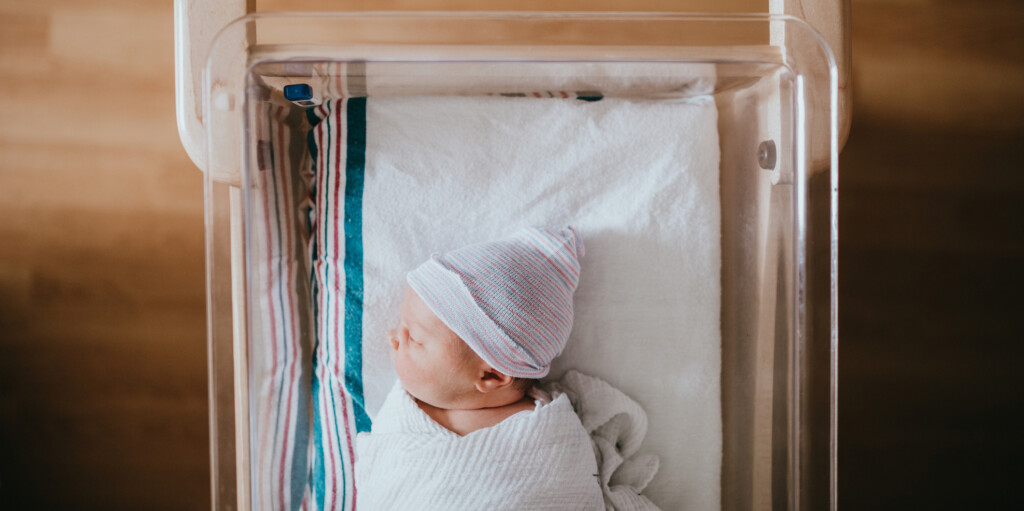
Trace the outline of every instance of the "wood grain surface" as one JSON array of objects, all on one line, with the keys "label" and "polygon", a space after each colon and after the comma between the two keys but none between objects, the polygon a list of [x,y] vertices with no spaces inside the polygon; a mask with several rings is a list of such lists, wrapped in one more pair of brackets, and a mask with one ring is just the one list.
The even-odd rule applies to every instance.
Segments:
[{"label": "wood grain surface", "polygon": [[839,453],[840,509],[1019,509],[1024,501],[1017,487],[1022,480],[1024,383],[1018,366],[1024,358],[1024,163],[1024,3],[999,0],[965,1],[854,1],[853,6],[854,117],[850,138],[840,160],[840,446]]},{"label": "wood grain surface", "polygon": [[179,145],[174,115],[172,4],[165,1],[53,1],[37,2],[0,1],[0,509],[204,509],[209,501],[202,196],[202,178]]},{"label": "wood grain surface", "polygon": [[[180,147],[174,118],[172,8],[168,0],[0,0],[0,509],[207,509],[209,498],[201,176]],[[1024,354],[1024,164],[1024,3],[1008,0],[853,0],[854,124],[840,164],[840,509],[1007,509],[1020,507],[1022,383],[1017,366]],[[401,8],[415,5],[397,1],[382,5]],[[369,8],[370,2],[351,2],[353,8]]]}]

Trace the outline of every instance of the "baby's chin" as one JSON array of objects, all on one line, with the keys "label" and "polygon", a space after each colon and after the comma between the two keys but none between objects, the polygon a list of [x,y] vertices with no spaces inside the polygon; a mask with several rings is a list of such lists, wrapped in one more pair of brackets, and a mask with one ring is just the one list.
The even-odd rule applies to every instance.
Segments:
[{"label": "baby's chin", "polygon": [[399,378],[404,390],[417,401],[439,408],[444,408],[436,403],[440,400],[433,396],[430,396],[428,392],[424,392],[416,386],[407,384],[405,380]]},{"label": "baby's chin", "polygon": [[409,395],[419,402],[430,406],[437,409],[450,410],[471,409],[471,407],[460,406],[457,399],[453,396],[438,395],[434,393],[415,388],[411,389],[403,383],[403,387]]}]

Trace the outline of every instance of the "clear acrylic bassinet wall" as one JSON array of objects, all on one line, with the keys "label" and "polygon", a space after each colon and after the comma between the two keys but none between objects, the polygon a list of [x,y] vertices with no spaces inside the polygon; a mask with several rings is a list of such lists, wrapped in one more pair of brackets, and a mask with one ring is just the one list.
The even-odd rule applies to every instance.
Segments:
[{"label": "clear acrylic bassinet wall", "polygon": [[[214,508],[219,509],[277,509],[274,503],[260,501],[252,486],[250,391],[265,383],[254,376],[251,357],[262,341],[254,335],[249,230],[255,168],[261,150],[256,139],[256,114],[266,102],[280,102],[284,84],[310,83],[335,63],[388,69],[387,75],[369,76],[375,87],[363,94],[418,95],[468,94],[463,82],[432,74],[432,69],[473,69],[474,63],[504,63],[531,70],[540,91],[549,70],[571,63],[615,63],[623,84],[640,64],[656,62],[669,66],[714,65],[716,79],[710,91],[717,105],[720,148],[721,258],[721,400],[722,418],[721,507],[726,510],[769,509],[834,510],[836,490],[836,201],[838,137],[836,68],[829,47],[807,24],[795,18],[763,15],[740,16],[527,14],[362,14],[250,15],[231,24],[215,39],[207,65],[203,96],[207,141],[207,215]],[[612,94],[642,96],[649,92],[625,88]]]}]

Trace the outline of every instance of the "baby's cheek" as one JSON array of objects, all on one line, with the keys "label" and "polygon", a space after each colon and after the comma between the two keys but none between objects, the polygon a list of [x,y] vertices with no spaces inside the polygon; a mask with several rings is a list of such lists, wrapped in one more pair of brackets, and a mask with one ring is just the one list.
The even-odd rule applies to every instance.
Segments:
[{"label": "baby's cheek", "polygon": [[416,387],[421,385],[422,376],[420,368],[411,360],[407,353],[399,351],[392,354],[392,359],[397,373],[405,388],[411,391]]},{"label": "baby's cheek", "polygon": [[391,359],[396,371],[400,377],[404,380],[405,379],[405,375],[408,371],[408,367],[409,363],[406,356],[401,352],[396,350],[391,352]]},{"label": "baby's cheek", "polygon": [[422,365],[414,357],[410,357],[409,354],[400,352],[396,360],[396,371],[406,391],[418,400],[440,407],[445,403],[447,394],[443,385],[440,381],[440,368],[433,368],[429,365]]}]

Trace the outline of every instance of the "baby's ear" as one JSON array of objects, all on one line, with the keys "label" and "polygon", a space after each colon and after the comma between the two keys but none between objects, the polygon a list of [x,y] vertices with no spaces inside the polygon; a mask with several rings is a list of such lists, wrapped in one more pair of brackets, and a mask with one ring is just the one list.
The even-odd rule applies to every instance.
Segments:
[{"label": "baby's ear", "polygon": [[480,378],[478,378],[475,385],[478,391],[482,393],[487,393],[506,388],[514,383],[515,379],[514,377],[504,374],[492,368],[486,367]]}]

